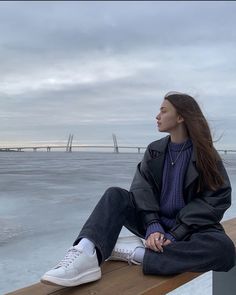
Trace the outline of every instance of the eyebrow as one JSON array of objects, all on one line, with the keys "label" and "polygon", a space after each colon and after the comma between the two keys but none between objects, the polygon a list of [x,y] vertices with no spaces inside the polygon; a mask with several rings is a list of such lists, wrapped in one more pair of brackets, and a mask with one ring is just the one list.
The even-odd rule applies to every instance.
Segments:
[{"label": "eyebrow", "polygon": [[167,109],[166,107],[161,107],[160,110]]}]

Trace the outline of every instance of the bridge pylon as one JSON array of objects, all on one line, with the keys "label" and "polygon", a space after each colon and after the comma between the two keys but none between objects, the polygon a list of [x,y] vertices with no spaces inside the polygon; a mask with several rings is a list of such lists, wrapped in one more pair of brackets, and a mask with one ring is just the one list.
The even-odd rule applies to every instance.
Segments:
[{"label": "bridge pylon", "polygon": [[69,136],[66,148],[66,152],[72,152],[72,146],[73,138],[73,134],[69,134]]},{"label": "bridge pylon", "polygon": [[114,146],[114,153],[119,153],[119,150],[116,136],[115,134],[112,134]]}]

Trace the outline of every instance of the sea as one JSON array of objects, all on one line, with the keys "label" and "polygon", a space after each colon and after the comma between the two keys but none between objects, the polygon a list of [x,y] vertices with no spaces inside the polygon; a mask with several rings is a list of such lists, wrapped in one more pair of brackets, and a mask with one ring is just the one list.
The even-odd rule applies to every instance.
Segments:
[{"label": "sea", "polygon": [[[123,152],[118,154],[111,152],[40,152],[0,152],[0,227],[0,294],[4,294],[29,285],[38,282],[42,275],[64,257],[66,250],[70,247],[77,236],[82,226],[98,201],[108,187],[117,186],[129,189],[137,164],[144,157],[142,153]],[[212,295],[212,273],[208,272],[170,293],[168,295]],[[221,154],[230,178],[233,189],[232,205],[225,214],[223,220],[236,217],[236,153]],[[126,229],[122,229],[121,235],[130,235]]]}]

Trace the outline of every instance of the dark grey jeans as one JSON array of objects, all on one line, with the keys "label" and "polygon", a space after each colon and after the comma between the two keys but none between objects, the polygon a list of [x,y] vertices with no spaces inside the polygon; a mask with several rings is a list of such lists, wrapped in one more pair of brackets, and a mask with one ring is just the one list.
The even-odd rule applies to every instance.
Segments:
[{"label": "dark grey jeans", "polygon": [[[235,248],[233,243],[230,239],[224,232],[213,229],[196,232],[187,241],[179,241],[172,243],[165,247],[163,253],[155,252],[146,248],[143,264],[143,272],[146,274],[175,274],[188,271],[197,272],[205,272],[210,270],[219,271],[227,271],[235,265]],[[145,234],[145,230],[141,225],[140,220],[141,216],[137,214],[131,193],[124,189],[116,187],[112,187],[107,189],[83,227],[79,235],[74,243],[75,246],[81,239],[86,237],[94,243],[97,251],[98,259],[100,264],[109,257],[114,247],[123,225],[136,235],[144,238]]]}]

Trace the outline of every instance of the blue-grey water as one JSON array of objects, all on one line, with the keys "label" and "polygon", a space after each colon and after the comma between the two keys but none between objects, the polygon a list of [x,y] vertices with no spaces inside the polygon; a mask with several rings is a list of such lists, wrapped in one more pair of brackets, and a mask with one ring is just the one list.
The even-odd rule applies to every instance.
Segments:
[{"label": "blue-grey water", "polygon": [[[0,223],[1,227],[0,236],[0,295],[39,281],[42,274],[56,264],[64,255],[66,250],[73,242],[86,219],[105,190],[111,186],[118,186],[129,189],[137,164],[142,158],[143,154],[125,153],[116,154],[110,153],[75,152],[71,153],[59,152],[37,152],[7,153],[1,152],[0,157],[0,188]],[[211,277],[211,271],[169,294],[174,295],[181,294],[208,295],[212,294]],[[232,154],[222,155],[226,162],[225,166],[229,174],[233,188],[233,202],[231,207],[224,216],[225,220],[236,216],[236,205],[234,191],[236,187],[236,155]],[[122,231],[123,236],[128,231]]]}]

